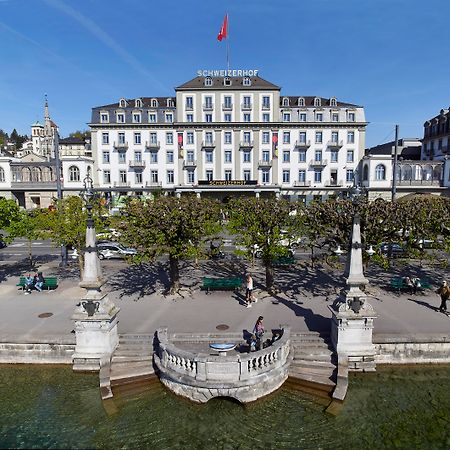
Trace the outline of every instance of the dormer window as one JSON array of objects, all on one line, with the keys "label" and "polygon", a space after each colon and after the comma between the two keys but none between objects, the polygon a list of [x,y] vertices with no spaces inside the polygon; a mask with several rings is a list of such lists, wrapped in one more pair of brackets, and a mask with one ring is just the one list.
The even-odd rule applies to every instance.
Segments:
[{"label": "dormer window", "polygon": [[100,122],[103,123],[108,123],[109,121],[109,113],[107,112],[101,112],[100,115]]},{"label": "dormer window", "polygon": [[330,105],[331,107],[335,107],[337,106],[337,102],[336,97],[335,99],[334,97],[330,99]]},{"label": "dormer window", "polygon": [[117,113],[117,123],[125,123],[125,114],[123,113]]},{"label": "dormer window", "polygon": [[283,97],[282,104],[282,105],[287,107],[288,105],[289,107],[289,99],[285,97],[284,99]]},{"label": "dormer window", "polygon": [[224,86],[231,86],[232,82],[231,83],[231,78],[227,77],[225,77],[224,80]]},{"label": "dormer window", "polygon": [[142,113],[134,111],[136,112],[133,112],[133,123],[141,123],[141,114]]},{"label": "dormer window", "polygon": [[212,78],[210,77],[205,77],[204,81],[204,85],[207,86],[212,86],[213,84]]},{"label": "dormer window", "polygon": [[303,97],[299,97],[301,98],[298,98],[298,106],[301,107],[305,107],[305,99]]},{"label": "dormer window", "polygon": [[158,101],[156,99],[152,99],[151,102],[151,107],[155,107],[154,108],[158,107]]},{"label": "dormer window", "polygon": [[321,99],[319,98],[315,98],[314,101],[314,106],[316,107],[320,107],[321,105]]},{"label": "dormer window", "polygon": [[136,99],[135,102],[135,107],[137,108],[141,108],[142,106],[142,100],[140,99]]},{"label": "dormer window", "polygon": [[251,79],[248,77],[244,77],[243,80],[243,86],[251,86]]},{"label": "dormer window", "polygon": [[127,103],[125,99],[124,98],[120,99],[119,104],[119,105],[121,108],[125,108],[127,105]]},{"label": "dormer window", "polygon": [[173,100],[170,98],[169,97],[166,101],[167,108],[168,107],[173,107]]}]

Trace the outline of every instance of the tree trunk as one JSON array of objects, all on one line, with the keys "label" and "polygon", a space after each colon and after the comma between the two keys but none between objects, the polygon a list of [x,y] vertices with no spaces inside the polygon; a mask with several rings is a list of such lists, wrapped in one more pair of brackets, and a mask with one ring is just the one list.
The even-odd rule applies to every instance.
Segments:
[{"label": "tree trunk", "polygon": [[80,250],[80,253],[78,255],[78,260],[80,272],[80,279],[82,279],[84,267],[84,256],[82,252]]},{"label": "tree trunk", "polygon": [[311,268],[314,269],[314,248],[315,247],[311,246]]},{"label": "tree trunk", "polygon": [[271,293],[273,289],[274,279],[274,274],[273,267],[271,263],[272,262],[268,262],[265,267],[266,275],[266,287],[268,292]]},{"label": "tree trunk", "polygon": [[169,292],[172,294],[177,293],[180,287],[179,270],[179,259],[173,257],[169,255],[169,266],[170,283],[171,283]]},{"label": "tree trunk", "polygon": [[33,263],[32,246],[32,240],[30,239],[28,239],[28,244],[29,260],[30,268],[32,271],[33,267]]}]

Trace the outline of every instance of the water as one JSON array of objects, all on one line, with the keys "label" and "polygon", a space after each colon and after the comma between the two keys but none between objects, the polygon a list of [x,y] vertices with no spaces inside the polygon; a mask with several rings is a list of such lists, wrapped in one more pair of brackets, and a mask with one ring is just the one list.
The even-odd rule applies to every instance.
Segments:
[{"label": "water", "polygon": [[104,404],[100,401],[97,375],[74,374],[69,367],[0,366],[0,448],[141,449],[351,449],[439,449],[450,448],[450,367],[380,369],[377,373],[352,376],[348,395],[339,415],[335,416],[325,413],[323,405],[299,392],[284,388],[271,396],[246,407],[228,400],[216,399],[204,405],[196,405],[173,395],[156,382],[139,393],[118,396],[111,402]]}]

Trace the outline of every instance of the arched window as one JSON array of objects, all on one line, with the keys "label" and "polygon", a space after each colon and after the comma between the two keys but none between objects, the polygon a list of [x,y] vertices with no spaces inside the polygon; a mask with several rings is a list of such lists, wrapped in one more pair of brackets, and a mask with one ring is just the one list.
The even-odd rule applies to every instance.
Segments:
[{"label": "arched window", "polygon": [[204,84],[206,86],[211,86],[213,85],[212,78],[210,77],[205,77]]},{"label": "arched window", "polygon": [[126,107],[127,104],[125,99],[123,97],[121,100],[120,98],[119,105],[119,106],[123,108]]},{"label": "arched window", "polygon": [[135,107],[137,108],[141,108],[142,106],[142,100],[140,99],[136,99],[135,102]]},{"label": "arched window", "polygon": [[158,107],[158,101],[156,99],[152,99],[151,102],[151,106],[155,108]]},{"label": "arched window", "polygon": [[173,106],[173,102],[171,98],[168,98],[166,101],[166,105],[167,107],[171,107]]},{"label": "arched window", "polygon": [[31,182],[41,182],[42,180],[42,172],[40,168],[38,167],[33,167],[31,170]]},{"label": "arched window", "polygon": [[224,80],[224,85],[227,86],[231,86],[232,83],[231,78],[227,77],[225,77]]},{"label": "arched window", "polygon": [[337,106],[337,102],[336,97],[335,99],[334,97],[330,99],[330,106],[335,107]]},{"label": "arched window", "polygon": [[364,164],[363,171],[363,181],[368,181],[368,178],[369,168],[367,164],[365,166]]},{"label": "arched window", "polygon": [[427,164],[423,167],[422,176],[422,180],[430,181],[432,178],[432,173],[433,171],[432,166]]},{"label": "arched window", "polygon": [[289,99],[285,97],[284,99],[283,97],[282,105],[285,106],[289,106]]},{"label": "arched window", "polygon": [[316,107],[320,107],[321,105],[321,99],[316,97],[314,100],[314,106]]},{"label": "arched window", "polygon": [[78,167],[76,166],[71,166],[69,169],[69,181],[74,182],[79,182],[80,180],[80,171]]},{"label": "arched window", "polygon": [[6,180],[5,176],[5,172],[3,168],[1,166],[0,168],[0,183],[4,183]]},{"label": "arched window", "polygon": [[375,179],[378,181],[385,180],[386,178],[386,170],[384,165],[382,164],[378,164],[375,169]]},{"label": "arched window", "polygon": [[440,181],[442,178],[442,166],[435,166],[433,170],[433,180],[435,180]]},{"label": "arched window", "polygon": [[305,106],[305,99],[303,97],[299,97],[301,98],[298,98],[298,106],[303,107]]},{"label": "arched window", "polygon": [[412,167],[408,164],[404,165],[399,167],[401,167],[401,175],[400,180],[405,181],[411,181],[412,179],[413,172],[412,171]]}]

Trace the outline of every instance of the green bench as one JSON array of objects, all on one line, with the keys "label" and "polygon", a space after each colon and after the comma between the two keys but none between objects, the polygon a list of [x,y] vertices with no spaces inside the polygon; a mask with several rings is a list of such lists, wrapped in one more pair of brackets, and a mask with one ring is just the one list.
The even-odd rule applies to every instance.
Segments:
[{"label": "green bench", "polygon": [[238,277],[228,277],[220,278],[204,277],[202,281],[202,289],[206,291],[207,295],[211,290],[238,290],[242,285],[242,278]]},{"label": "green bench", "polygon": [[295,264],[295,258],[292,256],[283,256],[285,257],[280,257],[275,259],[272,261],[272,265],[273,267],[288,266],[294,264]]},{"label": "green bench", "polygon": [[[43,291],[44,289],[51,290],[55,289],[59,286],[58,285],[57,277],[44,277],[45,281],[43,285]],[[25,276],[21,276],[19,282],[15,285],[22,288],[23,290],[25,287]]]},{"label": "green bench", "polygon": [[[402,277],[396,277],[392,279],[391,278],[390,284],[391,288],[398,291],[399,292],[403,289],[409,289],[409,288]],[[429,281],[425,279],[420,279],[420,285],[421,286],[416,289],[422,290],[427,289],[431,289],[431,285]]]}]

